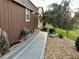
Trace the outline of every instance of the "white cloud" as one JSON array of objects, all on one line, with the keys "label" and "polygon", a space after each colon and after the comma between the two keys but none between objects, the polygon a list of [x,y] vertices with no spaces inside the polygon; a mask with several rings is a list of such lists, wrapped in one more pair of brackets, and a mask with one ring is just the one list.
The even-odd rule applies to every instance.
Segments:
[{"label": "white cloud", "polygon": [[[43,6],[44,10],[46,10],[48,5],[53,4],[51,3],[56,3],[60,4],[62,0],[43,0],[45,1],[41,0],[31,0],[37,7],[42,6]],[[70,0],[72,1],[70,5],[70,6],[74,11],[75,8],[79,8],[79,0]]]}]

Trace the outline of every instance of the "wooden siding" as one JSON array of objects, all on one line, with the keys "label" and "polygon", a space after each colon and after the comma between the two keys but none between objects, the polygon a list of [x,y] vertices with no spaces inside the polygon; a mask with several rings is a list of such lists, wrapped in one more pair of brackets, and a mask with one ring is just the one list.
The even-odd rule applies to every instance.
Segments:
[{"label": "wooden siding", "polygon": [[31,17],[29,22],[26,22],[26,27],[28,27],[29,28],[31,33],[33,33],[35,30],[36,29],[38,28],[38,18],[37,14],[33,14],[32,11],[30,17]]},{"label": "wooden siding", "polygon": [[0,0],[0,27],[7,32],[9,39],[10,43],[12,43],[17,40],[21,30],[24,28],[25,20],[24,21],[25,17],[25,8],[15,3],[14,3],[10,0]]}]

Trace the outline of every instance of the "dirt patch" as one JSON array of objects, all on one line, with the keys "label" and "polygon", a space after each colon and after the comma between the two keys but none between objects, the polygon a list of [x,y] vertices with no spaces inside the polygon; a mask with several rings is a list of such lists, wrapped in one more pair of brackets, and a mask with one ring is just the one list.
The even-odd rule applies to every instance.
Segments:
[{"label": "dirt patch", "polygon": [[65,39],[61,39],[54,37],[56,38],[51,38],[49,37],[47,41],[47,45],[46,49],[45,53],[46,51],[45,55],[45,59],[79,59],[79,51],[78,53],[75,46],[75,42],[73,42],[70,40]]}]

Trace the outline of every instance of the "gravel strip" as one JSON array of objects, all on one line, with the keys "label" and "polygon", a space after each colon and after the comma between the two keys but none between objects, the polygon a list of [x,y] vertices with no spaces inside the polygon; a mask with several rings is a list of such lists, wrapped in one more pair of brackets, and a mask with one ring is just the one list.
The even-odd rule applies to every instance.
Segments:
[{"label": "gravel strip", "polygon": [[47,43],[46,51],[44,52],[46,52],[45,55],[45,59],[79,59],[79,52],[76,51],[75,42],[73,42],[70,40],[64,39],[60,39],[56,37],[54,38],[50,38],[49,36]]}]

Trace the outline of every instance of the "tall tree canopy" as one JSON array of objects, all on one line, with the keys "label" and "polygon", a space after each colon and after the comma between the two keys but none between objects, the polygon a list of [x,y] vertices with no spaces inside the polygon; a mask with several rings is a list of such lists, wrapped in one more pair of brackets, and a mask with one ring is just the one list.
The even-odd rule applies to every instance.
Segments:
[{"label": "tall tree canopy", "polygon": [[72,30],[74,26],[74,19],[71,18],[71,14],[69,5],[71,0],[67,1],[69,0],[63,0],[61,4],[54,3],[50,5],[49,6],[49,10],[45,12],[42,18],[42,21],[45,22],[46,22],[52,25],[54,28],[55,30],[56,27],[59,28],[63,29],[69,31],[67,30]]},{"label": "tall tree canopy", "polygon": [[[63,0],[61,4],[54,3],[49,6],[49,10],[45,12],[43,18],[42,18],[44,22],[46,22],[50,24],[54,27],[56,27],[64,29],[68,29],[69,28],[69,30],[72,28],[68,27],[67,28],[65,27],[67,23],[67,26],[69,24],[70,25],[71,20],[72,22],[71,18],[71,14],[69,4],[70,4],[70,0],[69,1],[67,0]],[[63,26],[64,26],[64,27],[63,28]]]}]

